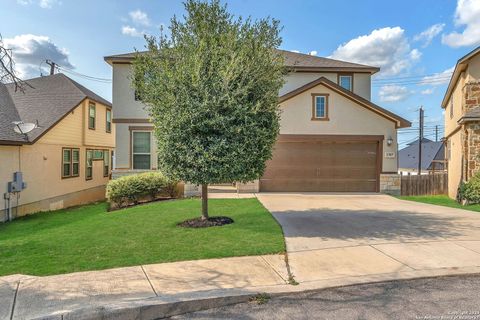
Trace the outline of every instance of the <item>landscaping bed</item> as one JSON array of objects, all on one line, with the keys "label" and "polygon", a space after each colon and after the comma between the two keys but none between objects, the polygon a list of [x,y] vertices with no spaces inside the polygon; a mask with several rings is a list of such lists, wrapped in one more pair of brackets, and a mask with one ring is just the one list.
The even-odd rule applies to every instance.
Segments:
[{"label": "landscaping bed", "polygon": [[281,229],[270,213],[255,199],[209,199],[210,216],[221,216],[227,213],[236,223],[210,228],[183,228],[176,225],[180,222],[200,216],[201,199],[184,199],[151,203],[107,213],[107,203],[102,203],[38,214],[19,219],[7,224],[0,224],[0,276],[18,273],[33,275],[46,275],[166,262],[249,255],[273,254],[286,251]]}]

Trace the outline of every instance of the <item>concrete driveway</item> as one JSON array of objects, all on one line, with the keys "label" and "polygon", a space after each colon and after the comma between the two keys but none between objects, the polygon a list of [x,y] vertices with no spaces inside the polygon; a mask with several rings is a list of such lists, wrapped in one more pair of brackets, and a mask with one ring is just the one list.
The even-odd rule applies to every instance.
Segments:
[{"label": "concrete driveway", "polygon": [[459,271],[462,267],[467,272],[478,272],[480,265],[480,213],[400,200],[389,196],[376,194],[316,194],[265,193],[256,195],[266,208],[270,210],[281,225],[284,231],[291,270],[297,281],[305,282],[335,279],[346,277],[364,277],[389,274],[404,278],[406,274],[428,276],[444,270]]}]

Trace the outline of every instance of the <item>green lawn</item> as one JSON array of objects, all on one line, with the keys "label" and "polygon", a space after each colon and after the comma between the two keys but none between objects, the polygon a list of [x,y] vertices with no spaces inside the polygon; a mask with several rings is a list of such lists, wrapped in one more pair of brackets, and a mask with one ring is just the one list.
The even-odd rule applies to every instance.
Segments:
[{"label": "green lawn", "polygon": [[107,213],[107,203],[102,203],[34,215],[16,220],[10,223],[0,225],[0,275],[5,275],[18,273],[34,275],[48,275],[135,265],[185,260],[279,253],[285,251],[284,239],[280,227],[268,211],[255,199],[209,199],[210,215],[224,215],[233,218],[235,222],[226,226],[197,229],[189,229],[177,227],[178,222],[199,216],[201,204],[199,199],[184,199],[147,204]]},{"label": "green lawn", "polygon": [[461,209],[473,211],[480,212],[480,204],[462,206],[461,204],[445,195],[437,195],[435,196],[403,196],[399,197],[400,199],[414,201],[431,204]]}]

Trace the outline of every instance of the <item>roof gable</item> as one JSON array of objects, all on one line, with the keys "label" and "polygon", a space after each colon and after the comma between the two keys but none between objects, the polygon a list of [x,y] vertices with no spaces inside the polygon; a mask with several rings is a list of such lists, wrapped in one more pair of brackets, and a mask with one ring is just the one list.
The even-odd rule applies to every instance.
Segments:
[{"label": "roof gable", "polygon": [[466,70],[467,67],[470,60],[480,54],[480,46],[479,46],[458,60],[456,64],[448,85],[448,86],[441,104],[442,108],[446,108],[449,99],[454,90],[455,86],[459,79],[462,72]]},{"label": "roof gable", "polygon": [[[87,98],[110,107],[111,103],[69,78],[63,74],[57,74],[51,76],[35,78],[27,81],[31,87],[26,88],[25,92],[15,91],[14,84],[8,84],[3,86],[3,90],[0,89],[0,102],[2,106],[3,113],[0,122],[0,143],[8,143],[16,142],[21,144],[26,143],[33,143],[60,121],[83,101]],[[12,121],[21,121],[33,123],[38,121],[40,127],[31,131],[26,136],[14,133]]]},{"label": "roof gable", "polygon": [[361,106],[386,118],[391,121],[395,122],[397,128],[401,128],[410,127],[411,123],[405,119],[381,107],[346,89],[331,81],[324,77],[321,77],[300,87],[285,94],[279,97],[279,104],[294,97],[320,84],[325,86],[329,88],[339,94],[355,102]]}]

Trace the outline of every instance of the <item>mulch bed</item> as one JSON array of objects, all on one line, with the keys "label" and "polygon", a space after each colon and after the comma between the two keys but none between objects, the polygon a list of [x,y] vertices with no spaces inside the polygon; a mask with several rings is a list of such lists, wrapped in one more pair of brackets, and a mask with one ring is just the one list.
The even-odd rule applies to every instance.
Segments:
[{"label": "mulch bed", "polygon": [[216,216],[218,217],[210,217],[206,220],[202,220],[202,217],[187,220],[177,224],[177,226],[189,228],[203,228],[208,227],[221,226],[233,223],[235,221],[234,220],[228,217],[220,216]]}]

